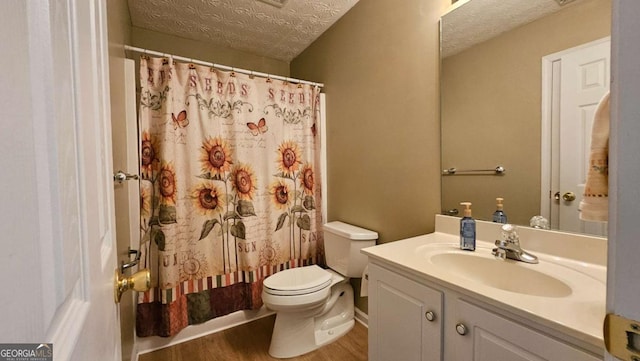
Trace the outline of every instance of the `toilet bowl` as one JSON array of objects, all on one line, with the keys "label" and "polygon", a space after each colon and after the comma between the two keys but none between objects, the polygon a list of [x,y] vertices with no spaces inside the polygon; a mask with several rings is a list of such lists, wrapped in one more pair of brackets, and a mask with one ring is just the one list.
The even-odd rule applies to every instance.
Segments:
[{"label": "toilet bowl", "polygon": [[302,355],[334,341],[352,329],[354,325],[354,299],[353,290],[347,277],[361,277],[368,258],[359,252],[361,248],[374,246],[378,233],[340,222],[330,222],[324,226],[325,252],[327,263],[332,269],[324,269],[316,265],[294,268],[282,271],[268,277],[264,280],[262,298],[265,305],[277,313],[269,353],[274,358],[288,358]]}]

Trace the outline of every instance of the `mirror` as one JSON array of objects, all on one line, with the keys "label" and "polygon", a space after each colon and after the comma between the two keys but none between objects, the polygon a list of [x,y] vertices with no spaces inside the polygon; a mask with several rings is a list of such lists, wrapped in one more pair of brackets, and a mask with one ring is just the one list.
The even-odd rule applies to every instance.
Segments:
[{"label": "mirror", "polygon": [[[531,216],[542,214],[549,218],[553,217],[553,194],[542,178],[542,172],[550,166],[542,152],[543,144],[551,144],[549,132],[543,131],[542,97],[543,57],[610,36],[611,22],[611,0],[569,0],[561,7],[556,0],[459,0],[441,19],[441,130],[442,170],[454,167],[458,170],[456,175],[442,175],[442,210],[460,209],[460,201],[472,201],[473,218],[490,221],[496,206],[495,197],[504,197],[504,209],[510,223],[528,226]],[[504,174],[498,175],[490,171],[463,175],[459,170],[495,169],[498,165],[505,168]],[[578,213],[570,215],[578,220]]]}]

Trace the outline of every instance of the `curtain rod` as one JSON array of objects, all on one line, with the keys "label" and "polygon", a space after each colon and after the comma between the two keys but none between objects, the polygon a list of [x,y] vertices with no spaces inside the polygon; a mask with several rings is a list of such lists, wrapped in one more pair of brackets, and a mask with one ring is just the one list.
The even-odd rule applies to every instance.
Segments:
[{"label": "curtain rod", "polygon": [[146,49],[127,45],[124,46],[125,51],[129,51],[156,56],[172,58],[176,60],[212,67],[223,70],[232,71],[249,75],[285,81],[298,84],[306,84],[320,87],[320,88],[324,87],[324,83],[318,83],[287,77],[280,76],[238,68],[193,59]]}]

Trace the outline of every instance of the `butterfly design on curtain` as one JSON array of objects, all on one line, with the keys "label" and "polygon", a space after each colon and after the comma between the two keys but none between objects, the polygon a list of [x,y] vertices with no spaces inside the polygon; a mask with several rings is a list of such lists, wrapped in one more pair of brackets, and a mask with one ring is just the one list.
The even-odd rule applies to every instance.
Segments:
[{"label": "butterfly design on curtain", "polygon": [[247,126],[249,130],[253,136],[258,136],[259,134],[263,134],[267,132],[268,131],[268,127],[267,127],[265,118],[261,118],[258,122],[258,124],[256,124],[252,122],[247,122]]},{"label": "butterfly design on curtain", "polygon": [[172,114],[172,118],[174,130],[178,130],[178,128],[186,128],[189,124],[189,119],[187,118],[187,114],[186,110],[179,112],[177,118],[173,112]]},{"label": "butterfly design on curtain", "polygon": [[189,124],[189,120],[187,117],[187,113],[185,109],[179,112],[177,116],[173,113],[171,114],[172,118],[172,124],[174,129],[175,139],[175,143],[186,144],[186,134],[180,130],[186,128]]}]

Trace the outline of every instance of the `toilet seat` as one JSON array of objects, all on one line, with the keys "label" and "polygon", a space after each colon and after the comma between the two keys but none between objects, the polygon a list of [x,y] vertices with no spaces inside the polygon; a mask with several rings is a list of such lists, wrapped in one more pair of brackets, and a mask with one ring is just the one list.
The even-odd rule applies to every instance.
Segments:
[{"label": "toilet seat", "polygon": [[316,265],[301,267],[281,271],[268,277],[264,281],[264,292],[272,295],[285,296],[294,296],[307,294],[316,292],[329,287],[332,283],[332,274]]}]

